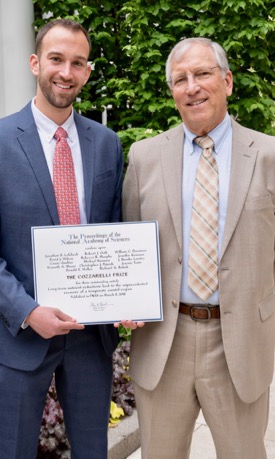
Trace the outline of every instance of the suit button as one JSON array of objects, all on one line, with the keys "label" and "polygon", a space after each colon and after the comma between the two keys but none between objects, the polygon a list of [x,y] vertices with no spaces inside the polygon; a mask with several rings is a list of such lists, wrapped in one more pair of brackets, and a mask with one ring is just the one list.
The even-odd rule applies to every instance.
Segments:
[{"label": "suit button", "polygon": [[177,308],[178,306],[178,302],[173,300],[172,303],[173,307]]},{"label": "suit button", "polygon": [[179,264],[182,264],[182,258],[180,256],[178,259]]}]

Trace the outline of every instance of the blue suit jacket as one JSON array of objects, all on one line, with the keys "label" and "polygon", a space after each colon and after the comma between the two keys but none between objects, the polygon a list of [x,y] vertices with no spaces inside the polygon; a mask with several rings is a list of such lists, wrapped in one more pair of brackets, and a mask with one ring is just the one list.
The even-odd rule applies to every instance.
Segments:
[{"label": "blue suit jacket", "polygon": [[[59,225],[59,221],[54,192],[50,175],[29,102],[29,104],[19,112],[0,120],[0,320],[0,363],[10,367],[25,370],[33,370],[41,363],[51,342],[42,338],[29,327],[22,331],[21,326],[24,319],[37,304],[34,298],[31,235],[31,226]],[[75,121],[79,136],[83,165],[87,221],[91,223],[115,222],[120,220],[121,192],[123,163],[121,146],[117,135],[109,129],[96,122],[75,114]],[[99,327],[104,349],[109,356],[117,346],[117,330],[111,325],[103,325]]]}]

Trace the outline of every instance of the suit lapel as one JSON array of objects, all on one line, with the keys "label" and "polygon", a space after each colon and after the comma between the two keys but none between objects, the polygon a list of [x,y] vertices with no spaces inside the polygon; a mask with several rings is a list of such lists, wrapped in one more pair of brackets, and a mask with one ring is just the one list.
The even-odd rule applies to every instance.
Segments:
[{"label": "suit lapel", "polygon": [[50,214],[54,224],[59,225],[59,220],[54,192],[50,175],[45,157],[37,130],[37,129],[33,120],[30,104],[21,111],[23,122],[18,124],[18,133],[19,131],[18,139],[23,151],[27,158],[33,171],[47,205]]},{"label": "suit lapel", "polygon": [[183,150],[183,127],[181,125],[170,131],[167,131],[167,142],[164,142],[161,146],[161,157],[163,176],[165,190],[169,207],[179,246],[182,247],[182,172]]},{"label": "suit lapel", "polygon": [[[31,110],[31,106],[29,103],[20,113],[18,128],[18,140],[28,160],[36,178],[47,205],[54,224],[60,225],[52,182],[40,140],[34,121]],[[94,135],[89,124],[75,112],[75,120],[78,133],[82,157],[83,165],[84,183],[87,220],[89,223],[91,212],[91,203],[93,183],[93,174],[90,173],[94,168],[94,159],[95,155],[90,153],[94,148],[95,143],[93,137]]]},{"label": "suit lapel", "polygon": [[221,257],[222,257],[229,243],[237,224],[244,206],[245,201],[251,181],[257,156],[257,150],[251,147],[253,141],[250,137],[246,136],[244,131],[240,125],[233,121],[233,134],[232,157],[229,191],[227,214],[224,232]]},{"label": "suit lapel", "polygon": [[91,126],[87,123],[85,119],[80,117],[79,115],[75,113],[75,121],[78,132],[79,139],[82,158],[84,183],[85,194],[86,214],[88,223],[90,222],[91,214],[92,191],[93,187],[94,178],[94,174],[91,172],[95,170],[95,163],[94,165],[95,157],[94,151],[95,145],[94,132],[92,131]]}]

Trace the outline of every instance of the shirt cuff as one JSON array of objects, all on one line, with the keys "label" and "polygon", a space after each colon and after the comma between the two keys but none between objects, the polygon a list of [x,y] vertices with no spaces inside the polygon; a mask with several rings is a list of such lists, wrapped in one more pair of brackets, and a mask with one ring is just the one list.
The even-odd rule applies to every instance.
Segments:
[{"label": "shirt cuff", "polygon": [[28,328],[29,325],[26,323],[26,318],[21,325],[21,328],[24,329]]}]

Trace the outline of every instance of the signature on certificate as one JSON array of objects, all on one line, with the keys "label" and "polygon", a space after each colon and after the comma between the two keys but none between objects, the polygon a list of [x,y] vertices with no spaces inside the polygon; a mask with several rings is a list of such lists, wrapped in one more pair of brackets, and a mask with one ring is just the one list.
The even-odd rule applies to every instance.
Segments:
[{"label": "signature on certificate", "polygon": [[113,304],[106,302],[101,301],[97,302],[91,302],[90,307],[97,310],[98,309],[102,309],[100,310],[104,309],[109,306],[113,306]]}]

